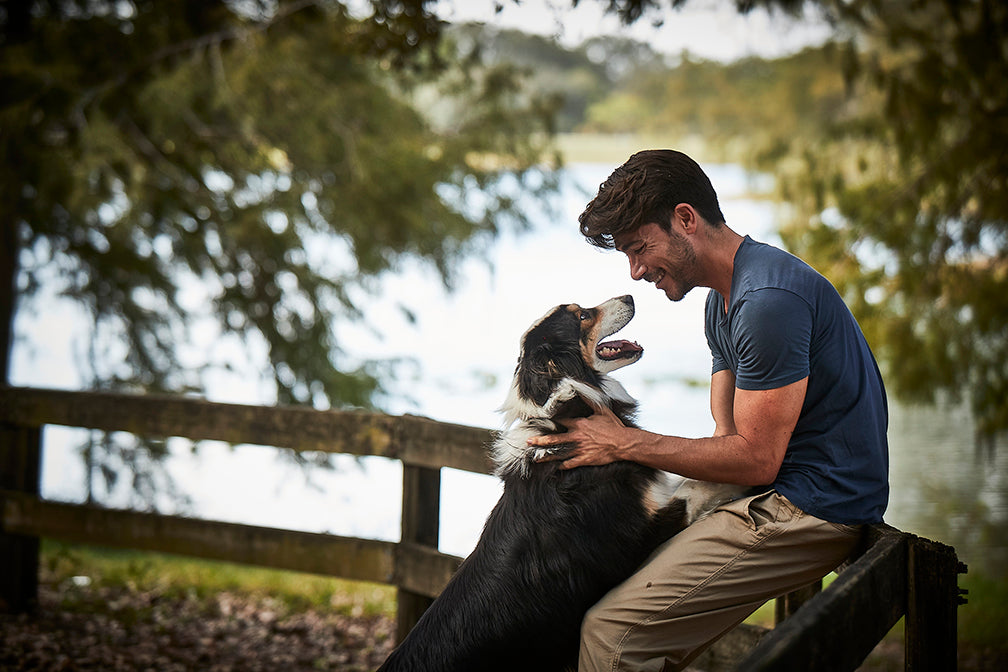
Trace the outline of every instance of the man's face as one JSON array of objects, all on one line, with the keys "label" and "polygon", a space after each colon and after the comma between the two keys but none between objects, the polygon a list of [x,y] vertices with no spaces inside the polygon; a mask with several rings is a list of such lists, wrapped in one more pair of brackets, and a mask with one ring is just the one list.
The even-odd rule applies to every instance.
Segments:
[{"label": "man's face", "polygon": [[626,255],[630,264],[631,277],[635,280],[643,280],[654,283],[657,288],[663,290],[668,298],[673,301],[679,301],[693,288],[698,285],[699,271],[696,254],[688,238],[681,233],[665,231],[658,223],[650,223],[639,227],[636,231],[618,235],[614,237],[615,248]]}]

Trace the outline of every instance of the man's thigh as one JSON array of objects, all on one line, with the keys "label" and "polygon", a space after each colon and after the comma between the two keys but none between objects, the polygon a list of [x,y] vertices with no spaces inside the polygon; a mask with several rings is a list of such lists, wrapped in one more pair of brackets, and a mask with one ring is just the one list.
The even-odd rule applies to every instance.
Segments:
[{"label": "man's thigh", "polygon": [[582,629],[581,670],[647,670],[680,669],[716,639],[749,615],[765,601],[816,580],[841,564],[851,554],[860,536],[860,527],[834,525],[804,513],[775,491],[727,504],[695,523],[659,548],[632,577],[608,593],[586,616]]}]

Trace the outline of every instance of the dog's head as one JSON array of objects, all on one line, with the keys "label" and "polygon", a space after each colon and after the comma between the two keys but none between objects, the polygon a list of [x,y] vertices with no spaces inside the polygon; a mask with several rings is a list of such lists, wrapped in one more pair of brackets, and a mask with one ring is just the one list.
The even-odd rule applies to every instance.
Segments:
[{"label": "dog's head", "polygon": [[644,350],[636,343],[624,340],[603,341],[624,327],[634,316],[633,298],[628,295],[611,299],[593,308],[584,308],[576,304],[566,304],[555,307],[530,327],[521,338],[519,358],[509,395],[502,409],[507,425],[519,419],[569,417],[579,404],[582,412],[586,405],[610,405],[614,397],[625,403],[634,403],[618,383],[608,377],[608,373],[639,360]]}]

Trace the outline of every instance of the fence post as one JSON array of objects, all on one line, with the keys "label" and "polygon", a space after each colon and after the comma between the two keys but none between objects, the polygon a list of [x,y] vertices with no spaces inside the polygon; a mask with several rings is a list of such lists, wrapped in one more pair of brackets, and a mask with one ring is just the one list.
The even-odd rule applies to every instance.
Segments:
[{"label": "fence post", "polygon": [[908,552],[908,589],[905,631],[906,670],[914,672],[955,670],[957,666],[957,610],[960,600],[957,576],[966,570],[965,565],[959,563],[954,548],[922,538],[911,537]]},{"label": "fence post", "polygon": [[779,625],[787,618],[795,613],[803,604],[822,591],[823,583],[821,579],[775,599],[775,625]]},{"label": "fence post", "polygon": [[[440,470],[403,464],[403,477],[401,543],[413,543],[438,548],[440,498]],[[401,642],[433,601],[430,597],[399,588],[397,592],[397,624],[396,641]]]},{"label": "fence post", "polygon": [[[6,533],[3,528],[3,515],[6,507],[0,496],[0,612],[23,612],[33,610],[37,604],[39,556],[39,541],[37,537]],[[40,491],[40,440],[41,432],[39,428],[17,426],[0,422],[0,490],[11,490],[38,496]]]}]

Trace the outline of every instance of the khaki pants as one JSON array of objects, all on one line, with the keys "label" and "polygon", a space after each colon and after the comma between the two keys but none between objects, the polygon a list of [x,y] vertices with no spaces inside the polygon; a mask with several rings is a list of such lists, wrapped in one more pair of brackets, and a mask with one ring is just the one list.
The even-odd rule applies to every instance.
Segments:
[{"label": "khaki pants", "polygon": [[580,672],[681,670],[717,638],[745,619],[765,601],[804,586],[826,575],[845,561],[858,544],[862,527],[831,524],[803,512],[781,495],[773,491],[724,505],[662,545],[635,574],[604,596],[584,617],[579,666]]}]

